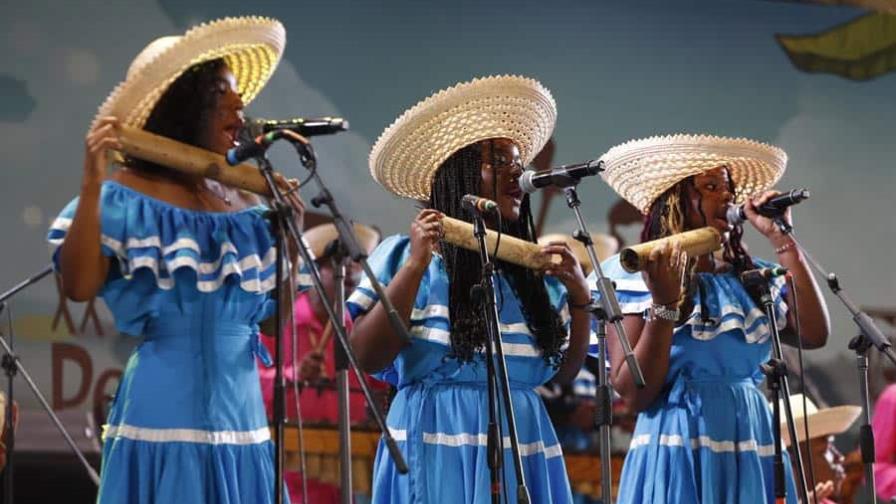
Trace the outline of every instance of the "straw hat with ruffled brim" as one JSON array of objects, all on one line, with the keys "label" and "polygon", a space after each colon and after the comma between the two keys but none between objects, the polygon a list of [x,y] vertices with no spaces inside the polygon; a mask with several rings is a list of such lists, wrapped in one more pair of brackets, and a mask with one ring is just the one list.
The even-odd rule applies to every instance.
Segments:
[{"label": "straw hat with ruffled brim", "polygon": [[261,17],[239,17],[222,19],[202,24],[191,29],[181,36],[170,36],[157,39],[144,48],[131,64],[125,80],[118,84],[100,107],[91,126],[95,126],[100,117],[111,116],[117,117],[122,125],[142,128],[159,99],[173,82],[191,66],[223,57],[236,79],[238,90],[245,104],[251,102],[265,85],[277,66],[285,48],[286,36],[284,26],[277,20]]},{"label": "straw hat with ruffled brim", "polygon": [[369,166],[373,178],[389,191],[400,196],[421,200],[429,199],[432,181],[439,166],[458,150],[482,140],[504,138],[513,141],[519,149],[523,165],[529,164],[551,136],[556,120],[556,105],[549,91],[536,80],[518,76],[492,76],[461,83],[430,96],[405,112],[383,131],[370,153]]},{"label": "straw hat with ruffled brim", "polygon": [[782,149],[767,144],[741,138],[730,138],[707,135],[675,134],[677,135],[659,136],[630,141],[612,148],[601,157],[604,164],[603,179],[621,196],[646,215],[657,197],[683,179],[720,166],[727,166],[736,188],[735,203],[741,203],[748,197],[771,188],[780,178],[786,169],[787,155]]},{"label": "straw hat with ruffled brim", "polygon": [[[803,394],[790,395],[790,403],[796,425],[797,435],[799,442],[805,441],[805,429],[802,421],[807,418],[808,422],[810,439],[820,438],[845,432],[855,421],[861,413],[861,408],[857,406],[847,405],[818,409],[812,401],[806,398],[806,411],[803,410]],[[788,446],[790,443],[789,433],[784,420],[783,399],[781,404],[782,426],[782,439]]]},{"label": "straw hat with ruffled brim", "polygon": [[[309,247],[313,255],[317,260],[326,257],[329,252],[328,248],[332,242],[340,238],[335,225],[331,223],[316,226],[308,230],[303,233],[303,238]],[[370,226],[354,223],[353,228],[356,237],[360,246],[368,253],[372,252],[378,243],[380,238],[380,233]]]}]

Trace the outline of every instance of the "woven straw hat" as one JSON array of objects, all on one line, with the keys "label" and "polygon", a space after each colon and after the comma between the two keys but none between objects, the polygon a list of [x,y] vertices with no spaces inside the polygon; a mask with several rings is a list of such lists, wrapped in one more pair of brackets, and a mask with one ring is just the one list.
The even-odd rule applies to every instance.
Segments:
[{"label": "woven straw hat", "polygon": [[[331,243],[339,238],[338,231],[333,223],[319,225],[307,230],[303,234],[303,238],[308,245],[314,257],[319,260],[327,255],[327,248]],[[372,227],[354,222],[353,227],[354,232],[359,244],[368,253],[372,252],[380,240],[380,234]]]},{"label": "woven straw hat", "polygon": [[[552,242],[563,242],[567,244],[581,265],[583,271],[586,276],[592,272],[591,263],[585,246],[579,241],[567,234],[557,233],[551,233],[540,236],[537,241],[541,245],[546,245]],[[616,253],[618,249],[618,241],[613,237],[608,235],[597,233],[590,233],[593,241],[598,260],[602,261]]]},{"label": "woven straw hat", "polygon": [[433,178],[439,166],[453,154],[464,147],[486,139],[507,138],[517,145],[524,165],[529,164],[551,136],[556,120],[556,104],[549,91],[536,80],[519,76],[492,76],[461,83],[436,93],[409,109],[384,130],[370,153],[369,166],[373,178],[389,191],[400,196],[421,200],[429,198]]},{"label": "woven straw hat", "polygon": [[645,214],[649,212],[650,206],[658,196],[683,179],[723,165],[727,166],[737,190],[736,202],[740,203],[750,196],[773,187],[786,169],[787,154],[779,148],[763,143],[741,138],[730,138],[707,135],[676,134],[665,136],[657,136],[627,142],[612,148],[601,157],[605,168],[602,177],[618,194]]},{"label": "woven straw hat", "polygon": [[202,24],[191,29],[181,36],[167,36],[155,40],[145,47],[131,63],[125,80],[118,84],[99,108],[91,127],[103,116],[116,116],[123,125],[142,128],[155,105],[166,90],[184,71],[196,64],[223,58],[236,78],[238,89],[245,104],[251,102],[265,85],[280,61],[286,42],[285,28],[278,20],[261,17],[239,17],[222,19]]},{"label": "woven straw hat", "polygon": [[[790,403],[796,425],[797,435],[799,442],[805,441],[805,431],[802,420],[808,416],[809,435],[811,439],[843,433],[854,423],[861,413],[861,407],[849,405],[832,407],[819,410],[811,400],[806,397],[806,411],[803,410],[803,394],[790,395]],[[790,443],[789,433],[784,420],[783,399],[781,406],[782,424],[782,438],[789,447]]]}]

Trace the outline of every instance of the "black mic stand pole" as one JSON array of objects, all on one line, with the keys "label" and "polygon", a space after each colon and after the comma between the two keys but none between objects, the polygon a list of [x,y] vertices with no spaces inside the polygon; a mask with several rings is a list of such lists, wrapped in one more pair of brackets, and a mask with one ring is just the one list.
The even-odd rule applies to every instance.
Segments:
[{"label": "black mic stand pole", "polygon": [[[792,445],[795,449],[793,454],[798,478],[798,486],[801,502],[808,503],[808,494],[801,453],[790,401],[790,391],[787,373],[787,367],[783,357],[780,335],[777,325],[777,317],[768,281],[760,276],[759,280],[755,284],[761,292],[761,300],[768,322],[772,343],[772,356],[767,363],[760,366],[762,371],[769,379],[769,388],[772,392],[774,454],[773,465],[776,503],[785,504],[786,492],[786,484],[781,437],[780,404],[784,405],[786,423]],[[782,395],[786,400],[782,401]]]},{"label": "black mic stand pole", "polygon": [[597,285],[600,291],[600,305],[592,303],[590,310],[596,322],[596,335],[598,339],[599,352],[596,423],[599,427],[601,466],[601,488],[602,502],[612,504],[611,455],[611,428],[613,420],[612,409],[612,386],[609,382],[606,366],[607,359],[606,326],[607,322],[613,323],[635,383],[639,388],[645,386],[641,370],[632,350],[622,324],[623,315],[617,301],[612,281],[604,276],[590,235],[580,210],[580,201],[574,184],[564,188],[568,207],[573,210],[579,227],[572,236],[585,245],[593,270],[597,277]]},{"label": "black mic stand pole", "polygon": [[483,217],[478,211],[470,210],[474,217],[474,235],[477,239],[482,267],[482,278],[478,294],[483,304],[487,320],[488,341],[486,351],[489,397],[488,459],[492,486],[490,490],[493,504],[500,502],[500,487],[497,473],[503,464],[504,453],[500,425],[501,418],[493,418],[500,407],[494,392],[501,392],[511,446],[512,456],[517,483],[516,495],[518,504],[530,504],[530,497],[525,481],[517,434],[515,416],[500,328],[500,318],[496,301],[494,275],[494,263],[490,260],[486,240],[486,225]]},{"label": "black mic stand pole", "polygon": [[896,365],[896,358],[890,341],[878,327],[870,316],[854,304],[844,292],[835,273],[826,271],[814,258],[795,238],[792,226],[782,218],[778,217],[774,219],[780,230],[791,239],[795,246],[815,271],[824,278],[829,288],[847,309],[858,327],[858,335],[850,341],[849,348],[856,353],[860,393],[863,405],[863,424],[860,428],[860,444],[865,472],[865,479],[873,502],[877,503],[876,485],[873,469],[875,456],[873,431],[870,424],[871,406],[868,389],[868,365],[867,350],[874,346]]},{"label": "black mic stand pole", "polygon": [[[336,388],[338,396],[338,425],[340,442],[339,449],[341,498],[342,504],[351,504],[353,492],[352,477],[350,404],[350,392],[348,372],[348,360],[342,347],[335,344],[333,349],[334,355],[336,379]],[[338,239],[333,243],[333,249],[330,256],[334,274],[335,293],[334,310],[344,331],[344,313],[346,293],[345,286],[347,252]]]},{"label": "black mic stand pole", "polygon": [[[334,310],[333,304],[322,285],[319,271],[312,255],[302,238],[302,234],[291,215],[292,210],[274,179],[274,170],[267,158],[263,155],[256,158],[261,172],[265,179],[271,194],[274,217],[279,219],[282,225],[279,232],[288,234],[296,244],[304,265],[309,271],[313,286],[318,294],[334,330],[335,335],[345,352],[350,365],[358,378],[359,384],[375,420],[382,431],[383,439],[399,473],[406,474],[408,469],[395,441],[387,427],[383,416],[374,400],[368,384],[350,347],[348,337]],[[311,147],[304,138],[289,131],[281,131],[280,138],[288,138],[300,155],[303,165],[309,168],[312,177],[317,179],[319,186],[323,185],[316,173],[316,161]],[[361,263],[372,282],[375,290],[382,296],[380,301],[384,303],[384,307],[392,307],[390,316],[397,333],[409,340],[408,333],[400,319],[366,262]],[[354,249],[361,250],[349,225],[339,213],[334,211],[334,223],[340,232],[340,240],[350,251]],[[336,209],[333,200],[331,196],[326,202],[331,209]],[[278,456],[282,461],[283,445],[277,446]],[[321,196],[317,196],[312,202],[318,204]],[[329,196],[328,191],[324,187],[323,191]],[[278,488],[282,491],[282,484],[278,484]],[[277,385],[275,382],[275,400]]]},{"label": "black mic stand pole", "polygon": [[[321,192],[310,201],[315,207],[326,206],[330,212],[339,236],[339,241],[353,261],[360,265],[387,314],[394,332],[402,338],[406,343],[410,343],[410,335],[400,315],[369,265],[367,252],[357,241],[352,224],[340,211],[332,195],[317,172],[317,161],[311,144],[303,137],[290,131],[284,131],[283,135],[294,147],[302,163],[309,170],[309,180],[314,179]],[[370,409],[371,414],[382,432],[383,440],[399,473],[405,475],[408,471],[408,467],[393,437],[386,424],[385,419],[379,407],[374,400],[369,384],[359,366],[352,350],[341,319],[336,323],[334,314],[330,309],[327,314],[333,322],[336,335],[347,360],[358,380],[360,388]],[[319,284],[319,274],[315,265],[311,263],[312,279]],[[322,298],[326,306],[331,306],[328,296]]]},{"label": "black mic stand pole", "polygon": [[[20,372],[25,381],[69,446],[84,467],[91,480],[99,487],[100,478],[69,434],[14,351],[14,336],[11,331],[7,339],[0,337],[0,342],[5,352],[2,358],[2,367],[7,377],[7,401],[4,424],[8,431],[3,441],[6,447],[7,464],[4,471],[4,497],[3,502],[10,504],[14,503],[13,480],[15,461],[15,432],[13,419],[14,383],[15,375]],[[7,308],[6,301],[25,288],[37,282],[54,271],[51,263],[42,270],[26,279],[0,295],[0,313]]]}]

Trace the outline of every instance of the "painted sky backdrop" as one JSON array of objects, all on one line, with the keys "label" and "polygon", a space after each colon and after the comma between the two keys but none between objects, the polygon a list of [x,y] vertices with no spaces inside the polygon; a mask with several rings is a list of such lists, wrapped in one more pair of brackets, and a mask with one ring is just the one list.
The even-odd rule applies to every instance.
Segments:
[{"label": "painted sky backdrop", "polygon": [[[193,24],[228,15],[256,14],[276,17],[286,25],[288,36],[285,58],[272,82],[246,112],[261,117],[340,115],[352,121],[351,133],[315,140],[322,176],[330,183],[344,211],[393,233],[406,230],[413,207],[386,194],[367,175],[367,152],[382,130],[401,112],[438,89],[482,75],[513,73],[538,78],[553,92],[558,105],[556,164],[594,159],[619,142],[656,134],[688,132],[743,136],[778,144],[790,154],[790,163],[780,188],[809,187],[813,197],[795,210],[798,237],[826,265],[840,275],[847,290],[860,305],[896,306],[896,271],[888,260],[896,246],[894,154],[892,124],[896,109],[896,74],[855,83],[835,76],[799,73],[776,43],[773,35],[817,33],[863,14],[859,9],[751,0],[457,1],[391,1],[333,0],[325,2],[128,0],[59,2],[41,1],[8,3],[0,20],[3,65],[0,69],[0,145],[7,167],[0,172],[0,226],[7,238],[0,274],[0,287],[9,286],[47,262],[45,232],[55,214],[79,189],[85,131],[98,105],[121,78],[133,57],[154,37],[180,33]],[[606,229],[605,212],[616,200],[615,194],[597,178],[582,185],[583,207],[596,232]],[[51,315],[57,302],[52,281],[23,293],[14,305],[17,316]],[[816,363],[844,353],[853,329],[846,311],[830,299],[834,331],[828,348],[811,354]],[[26,362],[48,363],[45,335],[21,334],[28,341]],[[549,230],[571,232],[573,219],[560,201],[551,210]],[[290,152],[274,150],[276,166],[293,177],[304,174]],[[755,253],[768,256],[771,250],[755,233],[747,235]],[[124,355],[112,340],[104,340],[110,362]]]}]

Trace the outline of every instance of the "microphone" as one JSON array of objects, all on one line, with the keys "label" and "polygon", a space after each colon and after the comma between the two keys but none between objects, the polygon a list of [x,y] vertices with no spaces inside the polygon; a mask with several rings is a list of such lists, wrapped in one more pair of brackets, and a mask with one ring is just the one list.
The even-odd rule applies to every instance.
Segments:
[{"label": "microphone", "polygon": [[787,274],[789,272],[786,268],[779,266],[774,266],[776,267],[754,269],[745,271],[740,274],[740,279],[743,285],[755,285],[767,282],[773,278]]},{"label": "microphone", "polygon": [[462,205],[465,209],[476,212],[480,214],[488,214],[498,210],[498,206],[495,201],[470,194],[467,194],[462,197]]},{"label": "microphone", "polygon": [[591,176],[603,171],[603,162],[599,160],[593,160],[585,162],[569,165],[565,165],[552,169],[541,171],[526,170],[519,180],[519,187],[526,193],[530,194],[543,187],[552,186],[563,188],[577,185],[583,177]]},{"label": "microphone", "polygon": [[249,159],[258,157],[263,155],[270,146],[270,145],[281,137],[281,133],[277,131],[272,132],[256,136],[254,139],[240,143],[241,144],[231,148],[226,152],[225,159],[229,165],[234,166],[239,164]]},{"label": "microphone", "polygon": [[249,133],[253,137],[280,130],[289,130],[306,137],[313,136],[333,134],[344,131],[349,130],[349,122],[343,118],[333,117],[323,117],[319,118],[297,118],[282,120],[273,120],[257,118],[253,119],[247,118],[245,128]]},{"label": "microphone", "polygon": [[[761,205],[757,206],[757,212],[761,215],[772,218],[781,216],[787,208],[809,198],[810,192],[806,189],[796,189],[773,197]],[[726,214],[727,221],[734,226],[741,224],[746,220],[746,215],[744,211],[744,204],[730,207]]]}]

